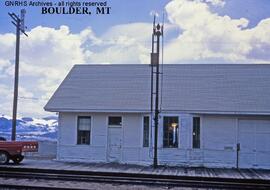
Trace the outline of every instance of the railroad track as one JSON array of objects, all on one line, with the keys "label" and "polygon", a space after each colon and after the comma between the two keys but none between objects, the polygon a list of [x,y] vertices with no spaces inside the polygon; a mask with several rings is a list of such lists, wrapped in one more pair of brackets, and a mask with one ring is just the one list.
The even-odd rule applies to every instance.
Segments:
[{"label": "railroad track", "polygon": [[[181,176],[165,175],[149,174],[127,173],[105,172],[83,171],[60,170],[46,169],[15,168],[0,167],[0,177],[8,178],[23,179],[35,179],[72,181],[85,182],[117,184],[121,184],[155,186],[178,187],[184,187],[225,189],[270,189],[270,180],[252,179],[239,179],[225,178],[195,177]],[[10,188],[17,189],[36,189],[38,186],[31,186],[31,184],[24,186],[14,184],[10,185],[4,184],[0,184],[0,187]],[[46,189],[69,189],[67,188],[62,188],[46,187]]]}]

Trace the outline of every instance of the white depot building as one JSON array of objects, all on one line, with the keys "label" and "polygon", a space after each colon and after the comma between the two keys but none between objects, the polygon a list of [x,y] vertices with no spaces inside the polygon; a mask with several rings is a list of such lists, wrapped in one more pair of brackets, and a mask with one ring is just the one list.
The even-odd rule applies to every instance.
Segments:
[{"label": "white depot building", "polygon": [[[162,99],[161,111],[159,119],[158,140],[158,164],[216,167],[236,167],[238,161],[239,168],[270,168],[270,65],[264,64],[180,64],[176,65],[164,65],[163,72]],[[114,65],[101,65],[85,64],[83,65],[75,65],[46,105],[45,110],[59,113],[59,127],[57,160],[71,160],[93,162],[112,162],[142,164],[153,164],[153,128],[151,128],[150,100],[151,92],[151,66],[139,64],[129,65],[124,64]],[[238,143],[240,150],[236,151]]]}]

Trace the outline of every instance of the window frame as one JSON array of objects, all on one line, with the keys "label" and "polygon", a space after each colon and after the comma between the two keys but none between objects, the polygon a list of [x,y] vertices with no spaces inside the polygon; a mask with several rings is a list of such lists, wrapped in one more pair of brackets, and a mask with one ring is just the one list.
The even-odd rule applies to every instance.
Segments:
[{"label": "window frame", "polygon": [[[201,133],[202,135],[201,121],[201,117],[197,116],[193,116],[192,119],[192,130],[191,128],[192,136],[192,149],[197,149],[197,150],[201,149],[201,135],[202,137]],[[197,127],[199,128],[199,136],[200,137],[194,138],[195,135],[196,137],[198,134],[194,135],[194,131],[195,125],[194,119],[199,119],[198,125],[199,124]],[[198,141],[196,142],[196,139]],[[199,144],[195,144],[197,143],[198,143]]]},{"label": "window frame", "polygon": [[[150,139],[151,132],[150,134],[151,126],[151,116],[147,115],[143,115],[142,118],[142,142],[141,140],[142,144],[142,147],[145,148],[149,148],[150,146],[150,141],[151,137]],[[144,142],[145,142],[144,128],[145,126],[144,127],[145,122],[144,124],[144,118],[147,117],[148,117],[149,121],[148,119],[148,146],[145,146]]]},{"label": "window frame", "polygon": [[[123,125],[123,117],[118,115],[109,115],[107,118],[107,125],[110,127],[122,127]],[[114,125],[116,124],[112,125],[110,123],[110,117],[120,117],[121,119],[121,124],[119,125]]]},{"label": "window frame", "polygon": [[[179,115],[163,115],[162,118],[162,130],[161,128],[162,132],[162,147],[165,148],[170,148],[168,149],[176,148],[180,148],[180,133],[181,121]],[[170,117],[168,118],[172,117],[177,118],[178,124],[177,139],[177,145],[175,146],[165,146],[164,139],[164,129],[165,131],[164,127],[165,129],[164,121],[166,117]]]},{"label": "window frame", "polygon": [[[77,127],[76,125],[77,129],[77,134],[76,138],[77,136],[76,143],[78,145],[85,145],[87,146],[93,144],[91,143],[92,137],[92,132],[91,134],[92,128],[92,118],[93,118],[92,116],[80,115],[78,116],[77,117]],[[82,118],[90,118],[90,123],[89,138],[89,144],[87,143],[79,143],[79,137],[78,139],[79,135],[79,131],[86,131],[84,130],[79,130],[79,119],[80,119]]]}]

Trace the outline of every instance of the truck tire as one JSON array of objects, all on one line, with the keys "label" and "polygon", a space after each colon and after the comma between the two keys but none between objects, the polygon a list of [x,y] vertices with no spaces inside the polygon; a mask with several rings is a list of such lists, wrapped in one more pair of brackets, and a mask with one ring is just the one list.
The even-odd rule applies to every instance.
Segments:
[{"label": "truck tire", "polygon": [[15,155],[12,159],[12,160],[14,163],[15,164],[19,164],[24,158],[24,156],[20,155]]},{"label": "truck tire", "polygon": [[4,151],[0,151],[0,164],[7,164],[9,161],[9,154],[8,153]]}]

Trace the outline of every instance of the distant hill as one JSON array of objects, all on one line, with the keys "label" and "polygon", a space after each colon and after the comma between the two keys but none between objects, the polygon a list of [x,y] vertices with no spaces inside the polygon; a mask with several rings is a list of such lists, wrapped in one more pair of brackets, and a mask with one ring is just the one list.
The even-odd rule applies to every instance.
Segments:
[{"label": "distant hill", "polygon": [[[57,117],[55,116],[50,116],[39,119],[30,117],[26,117],[18,118],[17,121],[17,139],[20,140],[43,140],[56,141],[57,135],[57,128],[58,124]],[[8,140],[10,140],[12,124],[12,118],[8,116],[4,115],[0,116],[0,136],[4,137]]]}]

